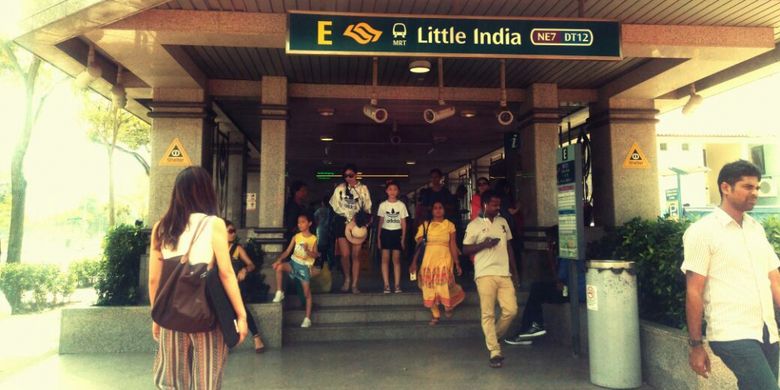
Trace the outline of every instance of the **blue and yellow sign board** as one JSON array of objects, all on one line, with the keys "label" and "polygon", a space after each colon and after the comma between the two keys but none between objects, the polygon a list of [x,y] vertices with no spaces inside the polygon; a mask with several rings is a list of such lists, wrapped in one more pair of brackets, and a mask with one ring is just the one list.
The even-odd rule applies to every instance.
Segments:
[{"label": "blue and yellow sign board", "polygon": [[622,60],[620,40],[620,24],[615,21],[571,19],[480,18],[448,16],[435,17],[406,15],[340,14],[301,12],[291,12],[289,16],[286,52],[290,54],[392,56],[424,56],[518,58]]}]

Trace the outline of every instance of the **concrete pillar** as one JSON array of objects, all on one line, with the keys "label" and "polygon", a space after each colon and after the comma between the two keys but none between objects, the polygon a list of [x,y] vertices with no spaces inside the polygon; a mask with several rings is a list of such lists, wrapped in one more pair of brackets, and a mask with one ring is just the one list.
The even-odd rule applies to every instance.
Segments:
[{"label": "concrete pillar", "polygon": [[[255,164],[248,164],[246,176],[247,180],[246,193],[253,193],[257,195],[259,193],[260,183],[260,178],[259,169],[255,159]],[[245,227],[259,227],[259,217],[257,209],[253,210],[246,210],[246,194],[244,194],[242,200],[245,206]]]},{"label": "concrete pillar", "polygon": [[547,227],[557,224],[557,213],[555,152],[558,145],[559,105],[557,84],[533,84],[527,91],[525,100],[517,123],[521,134],[520,151],[520,178],[518,182],[518,193],[523,209],[526,225]]},{"label": "concrete pillar", "polygon": [[[656,135],[657,112],[653,100],[637,99],[614,99],[603,99],[592,106],[589,121],[592,149],[592,175],[595,223],[600,226],[619,226],[633,218],[654,219],[659,215],[659,192]],[[624,163],[635,142],[646,159],[646,168],[625,168]]]},{"label": "concrete pillar", "polygon": [[246,226],[244,218],[244,204],[246,180],[245,173],[246,145],[245,136],[241,133],[237,131],[231,131],[229,134],[230,137],[228,165],[227,202],[226,212],[227,218],[233,222],[238,227]]},{"label": "concrete pillar", "polygon": [[204,90],[198,89],[162,89],[154,88],[153,93],[152,111],[148,114],[152,119],[151,141],[150,184],[149,208],[147,223],[151,226],[162,217],[169,206],[175,178],[186,166],[171,166],[161,165],[161,161],[174,139],[178,138],[190,160],[192,165],[200,165],[211,171],[212,158],[211,153],[211,143],[212,119]]},{"label": "concrete pillar", "polygon": [[287,81],[286,77],[274,77],[264,76],[262,80],[261,102],[263,107],[261,121],[260,158],[260,184],[258,200],[259,226],[264,227],[282,228],[283,224],[283,215],[285,195],[285,175],[286,151]]}]

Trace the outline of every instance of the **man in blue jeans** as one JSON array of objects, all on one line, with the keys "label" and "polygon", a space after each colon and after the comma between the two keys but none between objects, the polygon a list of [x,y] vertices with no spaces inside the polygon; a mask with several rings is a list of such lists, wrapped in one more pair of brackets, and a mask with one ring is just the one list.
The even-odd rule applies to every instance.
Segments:
[{"label": "man in blue jeans", "polygon": [[746,161],[740,160],[726,165],[719,172],[718,183],[722,201],[719,208],[690,226],[683,236],[684,260],[681,269],[687,276],[686,312],[689,335],[689,364],[696,373],[706,378],[710,370],[710,361],[702,341],[702,317],[707,321],[707,340],[712,350],[736,376],[740,389],[763,390],[778,390],[778,330],[775,318],[774,306],[780,304],[780,260],[768,240],[762,226],[745,212],[752,210],[756,204],[761,174],[756,166]]}]

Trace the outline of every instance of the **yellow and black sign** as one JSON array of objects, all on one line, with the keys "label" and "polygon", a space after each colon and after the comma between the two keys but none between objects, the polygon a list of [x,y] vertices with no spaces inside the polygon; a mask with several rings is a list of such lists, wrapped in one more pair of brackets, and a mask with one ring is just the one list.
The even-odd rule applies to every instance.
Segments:
[{"label": "yellow and black sign", "polygon": [[646,169],[650,167],[650,163],[645,155],[639,147],[638,143],[635,142],[629,150],[629,152],[626,157],[623,164],[623,168],[635,168]]},{"label": "yellow and black sign", "polygon": [[192,162],[182,143],[178,138],[174,138],[174,139],[166,150],[166,151],[159,163],[159,165],[164,166],[181,166],[186,167],[192,165]]}]

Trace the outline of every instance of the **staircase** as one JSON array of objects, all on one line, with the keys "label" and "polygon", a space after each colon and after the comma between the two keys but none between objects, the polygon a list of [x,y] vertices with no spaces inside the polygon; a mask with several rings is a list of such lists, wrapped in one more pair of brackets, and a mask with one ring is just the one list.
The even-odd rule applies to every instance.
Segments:
[{"label": "staircase", "polygon": [[[430,310],[422,306],[422,294],[418,291],[388,294],[378,293],[346,294],[335,293],[313,295],[314,305],[311,328],[299,328],[306,313],[298,297],[291,295],[284,300],[283,327],[283,344],[288,345],[298,343],[367,340],[426,339],[441,339],[482,337],[479,301],[476,291],[466,291],[466,300],[456,308],[452,319],[447,319],[442,311],[442,318],[437,326],[428,325],[431,315]],[[520,293],[517,298],[521,303],[526,301],[528,293]]]}]

